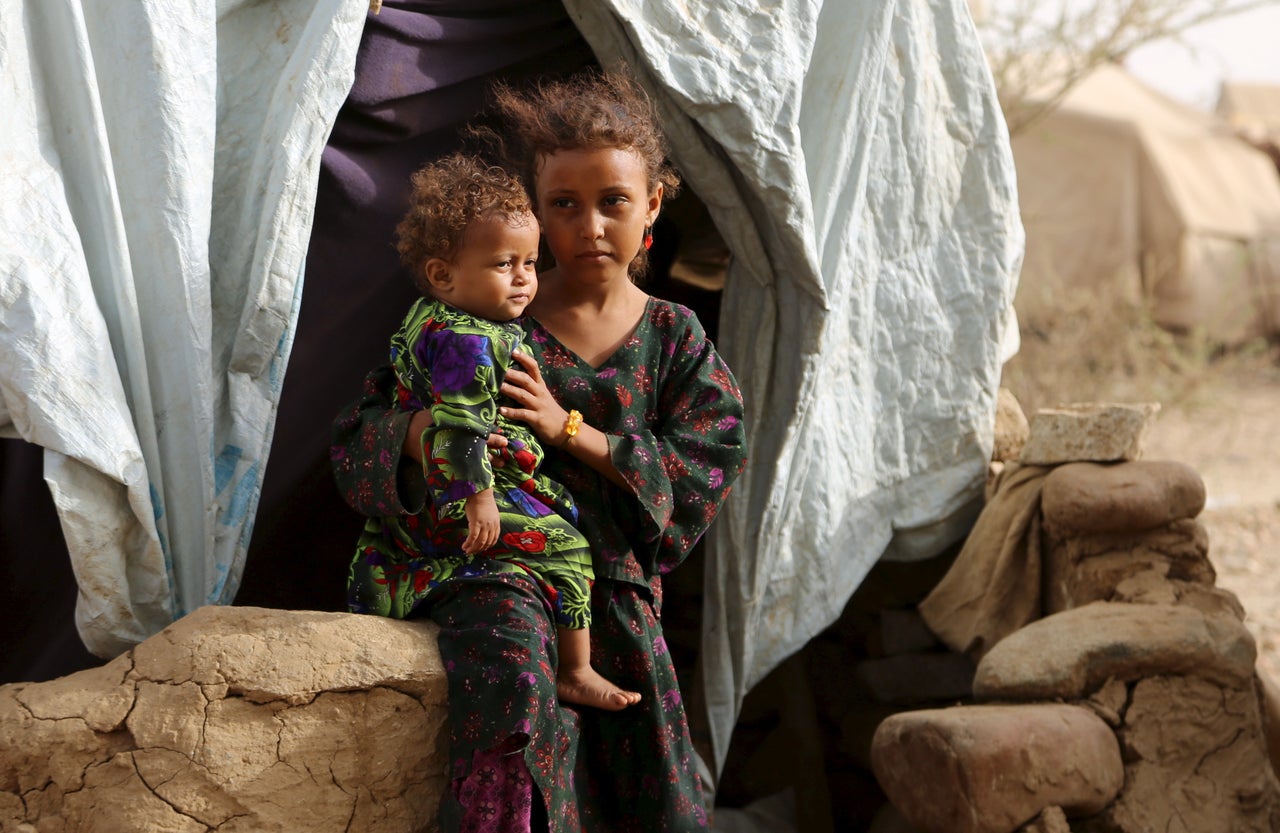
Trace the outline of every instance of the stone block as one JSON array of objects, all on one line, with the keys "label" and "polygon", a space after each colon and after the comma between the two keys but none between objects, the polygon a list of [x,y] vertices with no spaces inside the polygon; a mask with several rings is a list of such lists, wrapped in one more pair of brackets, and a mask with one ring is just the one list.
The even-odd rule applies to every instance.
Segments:
[{"label": "stone block", "polygon": [[435,625],[348,614],[267,610],[245,607],[206,607],[192,613],[105,666],[44,683],[0,685],[0,828],[5,830],[156,831],[205,831],[215,828],[224,833],[323,832],[359,829],[368,833],[419,833],[435,829],[438,803],[447,781],[447,685],[437,649]]},{"label": "stone block", "polygon": [[1118,728],[1122,725],[1124,712],[1128,703],[1128,685],[1124,682],[1115,678],[1111,678],[1091,694],[1082,704],[1090,709],[1114,729]]},{"label": "stone block", "polygon": [[1037,411],[1030,419],[1028,438],[1020,453],[1020,463],[1036,465],[1051,465],[1081,461],[1108,462],[1137,459],[1141,456],[1143,440],[1159,408],[1158,403],[1079,403]]},{"label": "stone block", "polygon": [[[135,674],[143,679],[190,680],[201,685],[231,685],[230,693],[257,702],[284,701],[292,705],[310,702],[319,692],[387,685],[430,702],[443,703],[448,692],[435,639],[423,637],[423,625],[367,616],[311,611],[281,611],[258,608],[211,606],[199,609],[132,649]],[[180,667],[188,677],[166,677],[166,672]],[[324,645],[325,651],[316,650],[313,645]]]},{"label": "stone block", "polygon": [[1044,578],[1044,609],[1048,614],[1097,601],[1136,600],[1156,601],[1159,594],[1168,602],[1176,601],[1178,594],[1171,586],[1164,589],[1139,587],[1131,580],[1152,573],[1163,583],[1181,582],[1213,585],[1215,572],[1208,558],[1208,537],[1203,525],[1195,519],[1183,519],[1156,529],[1075,535],[1065,538],[1047,536],[1043,552]]},{"label": "stone block", "polygon": [[1190,606],[1097,602],[1037,620],[1001,640],[980,661],[974,679],[974,696],[981,700],[1081,700],[1112,678],[1128,681],[1161,674],[1193,674],[1230,687],[1251,686],[1256,652],[1254,640],[1240,620],[1228,615],[1209,615]]},{"label": "stone block", "polygon": [[997,392],[995,423],[992,460],[1002,462],[1017,461],[1029,437],[1029,422],[1020,404],[1012,392],[1002,386]]},{"label": "stone block", "polygon": [[1147,530],[1197,516],[1204,507],[1206,494],[1203,481],[1192,468],[1182,463],[1159,461],[1140,461],[1109,465],[1075,463],[1055,467],[1045,478],[1041,495],[1041,508],[1046,532],[1055,537],[1064,538],[1085,534]]},{"label": "stone block", "polygon": [[1129,833],[1152,831],[1185,831],[1197,833],[1272,833],[1280,828],[1280,787],[1268,763],[1257,698],[1252,687],[1228,689],[1195,677],[1152,677],[1135,683],[1119,734],[1125,758],[1126,785],[1119,797],[1099,816],[1099,829]]},{"label": "stone block", "polygon": [[1051,806],[1063,807],[1070,815],[1092,815],[1106,808],[1124,784],[1124,769],[1116,737],[1110,728],[1089,710],[1073,705],[1047,703],[1026,705],[968,706],[901,713],[885,720],[876,734],[872,751],[874,772],[890,801],[920,833],[1012,833]]},{"label": "stone block", "polygon": [[1071,833],[1065,813],[1060,807],[1048,807],[1036,819],[1019,829],[1018,833]]}]

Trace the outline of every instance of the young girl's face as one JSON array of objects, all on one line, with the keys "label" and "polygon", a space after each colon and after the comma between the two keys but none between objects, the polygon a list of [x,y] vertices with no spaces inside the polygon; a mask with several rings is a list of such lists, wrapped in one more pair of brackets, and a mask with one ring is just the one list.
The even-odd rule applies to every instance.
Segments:
[{"label": "young girl's face", "polygon": [[662,195],[661,183],[650,189],[645,162],[634,150],[623,148],[562,150],[542,157],[539,161],[535,182],[539,215],[547,244],[562,275],[584,279],[605,280],[627,277],[628,266],[641,247],[644,233],[657,217]]},{"label": "young girl's face", "polygon": [[457,251],[450,259],[431,258],[425,266],[433,295],[465,312],[494,321],[509,321],[521,315],[536,293],[537,285],[536,264],[539,245],[539,226],[533,214],[526,214],[516,217],[485,217],[472,221],[467,227]]}]

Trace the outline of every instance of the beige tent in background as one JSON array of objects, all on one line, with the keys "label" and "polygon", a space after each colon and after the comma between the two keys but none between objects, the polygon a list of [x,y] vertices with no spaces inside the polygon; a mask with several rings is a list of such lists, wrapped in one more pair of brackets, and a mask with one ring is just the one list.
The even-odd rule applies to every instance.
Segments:
[{"label": "beige tent in background", "polygon": [[1280,171],[1280,84],[1233,82],[1224,82],[1221,86],[1216,112],[1231,126],[1240,137],[1269,156],[1276,168]]},{"label": "beige tent in background", "polygon": [[1084,78],[1059,106],[1016,136],[1013,143],[1027,243],[1018,306],[1025,325],[1034,326],[1066,305],[1145,301],[1157,323],[1175,330],[1201,329],[1217,341],[1234,345],[1258,336],[1280,334],[1280,178],[1267,156],[1236,137],[1222,118],[1181,105],[1148,88],[1119,66],[1103,65]]},{"label": "beige tent in background", "polygon": [[1222,82],[1216,113],[1241,135],[1252,142],[1274,144],[1280,141],[1280,84],[1237,82]]}]

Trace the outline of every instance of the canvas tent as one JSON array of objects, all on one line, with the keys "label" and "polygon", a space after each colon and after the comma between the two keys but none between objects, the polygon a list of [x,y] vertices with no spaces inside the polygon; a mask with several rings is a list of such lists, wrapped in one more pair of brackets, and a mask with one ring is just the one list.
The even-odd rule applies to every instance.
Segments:
[{"label": "canvas tent", "polygon": [[1222,82],[1216,113],[1230,125],[1241,138],[1267,155],[1280,172],[1280,83]]},{"label": "canvas tent", "polygon": [[1235,137],[1222,120],[1177,103],[1148,88],[1119,66],[1103,65],[1084,78],[1056,108],[1013,138],[1020,201],[1027,238],[1020,310],[1029,324],[1065,304],[1106,303],[1116,299],[1147,303],[1156,323],[1178,330],[1200,329],[1217,341],[1230,344],[1280,332],[1280,180],[1266,156]]},{"label": "canvas tent", "polygon": [[1223,81],[1215,113],[1250,142],[1275,144],[1280,143],[1280,84],[1255,82]]},{"label": "canvas tent", "polygon": [[[456,131],[458,101],[474,107],[486,79],[592,53],[604,62],[625,58],[657,98],[681,166],[733,254],[724,293],[719,345],[739,376],[748,402],[751,464],[708,543],[703,660],[717,766],[745,690],[834,619],[876,559],[930,556],[965,533],[981,493],[1001,363],[1008,357],[1021,239],[1007,136],[972,24],[961,0],[874,2],[569,0],[564,3],[388,2],[374,19],[363,0],[262,3],[147,0],[111,10],[70,0],[5,1],[0,44],[8,116],[0,130],[7,168],[0,186],[0,424],[40,451],[79,587],[76,622],[87,645],[106,657],[202,604],[231,602],[256,563],[273,565],[261,584],[291,585],[318,571],[321,549],[350,546],[290,514],[320,505],[329,420],[374,363],[407,290],[387,265],[385,219],[397,210],[392,185]],[[4,557],[14,564],[26,555],[7,538]]]}]

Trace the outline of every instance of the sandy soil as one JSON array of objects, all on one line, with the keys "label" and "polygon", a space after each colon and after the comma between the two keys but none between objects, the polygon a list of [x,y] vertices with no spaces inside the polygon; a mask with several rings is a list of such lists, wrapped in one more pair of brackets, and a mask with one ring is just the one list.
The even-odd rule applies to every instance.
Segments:
[{"label": "sandy soil", "polygon": [[1197,470],[1206,483],[1207,507],[1201,518],[1209,533],[1211,559],[1218,573],[1218,584],[1238,595],[1246,610],[1246,624],[1259,642],[1259,666],[1280,680],[1280,377],[1273,373],[1248,373],[1216,380],[1211,389],[1184,404],[1163,405],[1146,443],[1144,459],[1181,460]]}]

